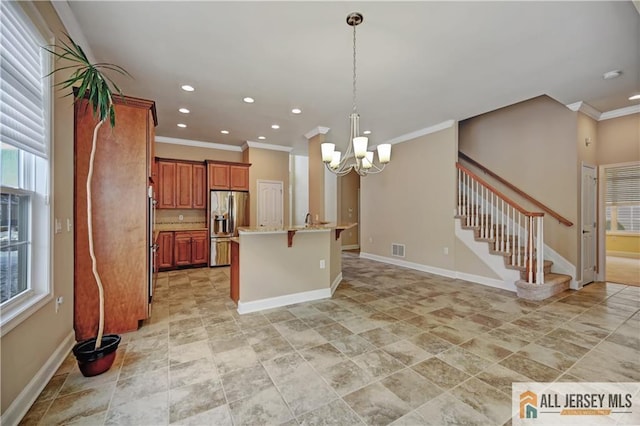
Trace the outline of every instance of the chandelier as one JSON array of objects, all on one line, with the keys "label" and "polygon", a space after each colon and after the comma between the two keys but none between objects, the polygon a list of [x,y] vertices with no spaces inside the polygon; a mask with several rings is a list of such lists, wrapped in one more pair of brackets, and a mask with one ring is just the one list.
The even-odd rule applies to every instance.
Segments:
[{"label": "chandelier", "polygon": [[350,115],[350,133],[349,140],[344,157],[340,151],[335,150],[335,143],[325,143],[321,144],[322,159],[327,169],[339,176],[347,175],[351,170],[355,170],[360,176],[364,176],[381,172],[390,160],[391,148],[391,144],[381,144],[377,146],[378,162],[375,164],[374,155],[374,151],[367,151],[368,137],[360,136],[359,125],[359,114],[357,113],[356,98],[356,26],[363,22],[363,15],[357,12],[352,12],[347,17],[346,21],[349,26],[353,27],[353,89],[352,93],[353,99],[352,113]]}]

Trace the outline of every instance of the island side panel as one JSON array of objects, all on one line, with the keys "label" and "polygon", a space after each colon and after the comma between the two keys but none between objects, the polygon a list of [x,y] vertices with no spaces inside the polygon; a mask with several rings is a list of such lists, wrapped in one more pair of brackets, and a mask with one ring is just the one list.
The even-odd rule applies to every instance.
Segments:
[{"label": "island side panel", "polygon": [[338,239],[335,238],[335,231],[332,231],[330,237],[330,282],[332,294],[337,288],[339,284],[342,279],[342,236],[338,237]]},{"label": "island side panel", "polygon": [[[332,232],[326,231],[316,232],[296,232],[292,247],[287,247],[287,232],[277,233],[248,233],[240,235],[240,302],[245,303],[330,288],[331,255],[330,251]],[[320,267],[320,260],[325,260],[325,268]]]}]

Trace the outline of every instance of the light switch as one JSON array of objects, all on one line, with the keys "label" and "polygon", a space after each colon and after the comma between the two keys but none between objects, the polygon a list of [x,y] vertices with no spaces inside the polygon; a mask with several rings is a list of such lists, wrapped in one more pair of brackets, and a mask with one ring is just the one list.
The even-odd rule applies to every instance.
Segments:
[{"label": "light switch", "polygon": [[70,218],[68,218],[66,219],[67,227],[67,232],[71,232],[72,228],[72,222]]},{"label": "light switch", "polygon": [[55,234],[57,234],[61,232],[62,228],[61,221],[57,218],[55,218]]}]

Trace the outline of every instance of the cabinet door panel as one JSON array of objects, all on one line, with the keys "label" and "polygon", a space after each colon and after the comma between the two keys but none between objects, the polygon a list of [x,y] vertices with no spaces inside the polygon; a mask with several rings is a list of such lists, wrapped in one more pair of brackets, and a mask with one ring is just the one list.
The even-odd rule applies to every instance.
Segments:
[{"label": "cabinet door panel", "polygon": [[249,171],[248,167],[244,166],[230,166],[230,190],[249,190]]},{"label": "cabinet door panel", "polygon": [[191,264],[191,256],[192,251],[191,246],[191,237],[190,233],[176,232],[174,238],[174,246],[175,266],[185,266]]},{"label": "cabinet door panel", "polygon": [[205,165],[195,164],[193,166],[193,186],[192,203],[192,207],[196,209],[202,209],[206,208],[206,170]]},{"label": "cabinet door panel", "polygon": [[174,244],[173,241],[174,237],[174,232],[160,232],[157,240],[158,248],[156,253],[158,262],[156,266],[160,269],[169,268],[173,267]]},{"label": "cabinet door panel", "polygon": [[229,165],[219,164],[209,164],[208,168],[209,180],[209,189],[229,189]]},{"label": "cabinet door panel", "polygon": [[159,181],[158,188],[158,208],[162,209],[165,208],[176,208],[175,196],[176,188],[175,189],[176,169],[176,163],[159,161],[158,164]]},{"label": "cabinet door panel", "polygon": [[192,175],[193,173],[192,164],[188,163],[176,163],[176,208],[192,208],[192,196],[193,184]]},{"label": "cabinet door panel", "polygon": [[204,264],[208,263],[208,253],[209,237],[207,233],[192,233],[191,237],[192,245],[192,264]]}]

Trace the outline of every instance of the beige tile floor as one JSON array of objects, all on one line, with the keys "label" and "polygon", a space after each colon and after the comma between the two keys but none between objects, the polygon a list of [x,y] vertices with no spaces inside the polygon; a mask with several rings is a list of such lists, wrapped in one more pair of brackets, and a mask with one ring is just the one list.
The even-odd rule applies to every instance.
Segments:
[{"label": "beige tile floor", "polygon": [[523,302],[508,292],[366,260],[349,253],[344,255],[344,280],[332,299],[299,304],[270,311],[239,316],[228,298],[228,268],[164,272],[159,279],[152,318],[136,332],[125,335],[112,370],[95,378],[82,378],[71,357],[64,363],[23,420],[22,424],[151,425],[274,425],[367,424],[380,425],[509,424],[512,381],[640,381],[640,288],[595,282],[579,292],[566,292],[542,303]]},{"label": "beige tile floor", "polygon": [[640,259],[611,256],[606,256],[606,278],[609,282],[625,284],[629,285],[640,286]]}]

